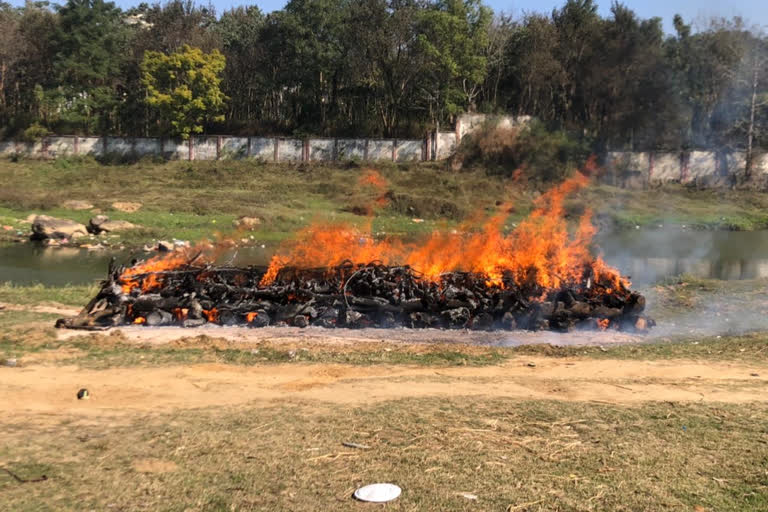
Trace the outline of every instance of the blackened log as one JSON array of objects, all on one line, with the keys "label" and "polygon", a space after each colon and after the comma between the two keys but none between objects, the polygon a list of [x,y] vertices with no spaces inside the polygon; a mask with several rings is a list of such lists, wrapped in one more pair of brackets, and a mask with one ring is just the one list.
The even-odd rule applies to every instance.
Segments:
[{"label": "blackened log", "polygon": [[637,293],[633,292],[630,296],[625,305],[623,311],[624,314],[629,315],[638,315],[644,311],[646,305],[646,301],[645,297]]},{"label": "blackened log", "polygon": [[471,327],[475,330],[491,330],[493,327],[493,318],[490,314],[483,312],[478,315],[472,319]]},{"label": "blackened log", "polygon": [[173,315],[169,312],[160,309],[156,309],[147,315],[145,324],[148,326],[160,326],[171,325],[173,322]]},{"label": "blackened log", "polygon": [[443,311],[442,310],[441,315],[448,326],[452,328],[462,328],[466,327],[470,319],[470,312],[468,308],[464,307],[457,308]]}]

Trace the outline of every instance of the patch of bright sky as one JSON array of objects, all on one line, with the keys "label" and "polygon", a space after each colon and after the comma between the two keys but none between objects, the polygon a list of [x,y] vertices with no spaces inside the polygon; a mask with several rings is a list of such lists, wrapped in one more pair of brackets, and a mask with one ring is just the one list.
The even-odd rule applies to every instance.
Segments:
[{"label": "patch of bright sky", "polygon": [[[633,9],[641,18],[660,17],[663,21],[664,29],[669,33],[673,32],[672,21],[674,14],[681,14],[687,23],[693,22],[694,28],[706,26],[706,20],[712,17],[720,17],[731,18],[735,16],[741,16],[747,27],[753,27],[768,33],[768,0],[741,0],[734,2],[724,2],[720,0],[625,0],[624,4]],[[534,12],[551,13],[552,9],[563,5],[564,0],[485,0],[486,4],[493,8],[496,12],[506,12],[517,17],[526,12]],[[255,2],[244,0],[210,0],[218,13],[239,5],[257,5],[266,13],[283,8],[287,0],[262,0]],[[611,0],[597,1],[601,15],[606,16],[610,15]],[[141,0],[112,0],[124,9],[137,5]],[[11,5],[23,5],[24,0],[10,0]],[[199,4],[207,4],[209,0],[197,0]],[[154,4],[156,0],[150,0],[146,3]],[[63,3],[63,0],[53,3]]]}]

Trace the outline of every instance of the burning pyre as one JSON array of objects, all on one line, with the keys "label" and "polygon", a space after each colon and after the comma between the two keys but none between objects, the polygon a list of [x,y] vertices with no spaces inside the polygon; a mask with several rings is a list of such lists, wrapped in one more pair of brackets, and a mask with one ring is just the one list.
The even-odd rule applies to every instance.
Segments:
[{"label": "burning pyre", "polygon": [[57,321],[59,327],[99,329],[128,324],[199,326],[207,324],[259,326],[278,325],[362,328],[403,326],[416,328],[568,330],[579,329],[611,329],[645,331],[655,323],[643,315],[645,298],[629,289],[629,281],[590,253],[590,243],[595,232],[589,211],[584,213],[573,236],[568,235],[563,203],[565,196],[586,184],[587,179],[579,174],[540,197],[532,214],[506,236],[501,232],[510,210],[507,204],[477,231],[468,233],[466,227],[451,233],[434,233],[425,241],[408,243],[393,239],[376,240],[349,226],[313,225],[298,234],[295,240],[278,251],[267,268],[231,268],[213,265],[211,251],[192,249],[141,262],[128,268],[112,266],[99,292],[77,317]]}]

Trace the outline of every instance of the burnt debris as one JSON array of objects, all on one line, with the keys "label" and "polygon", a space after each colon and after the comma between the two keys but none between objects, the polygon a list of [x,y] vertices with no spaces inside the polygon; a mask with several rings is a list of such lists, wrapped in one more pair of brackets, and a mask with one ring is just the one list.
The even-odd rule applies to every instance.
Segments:
[{"label": "burnt debris", "polygon": [[579,282],[553,289],[545,289],[530,279],[531,284],[519,285],[512,275],[505,274],[500,282],[492,283],[485,274],[462,272],[444,273],[437,282],[423,278],[418,271],[407,266],[387,266],[375,263],[363,265],[349,263],[333,268],[311,269],[283,268],[269,285],[260,285],[265,273],[263,268],[235,268],[205,265],[182,265],[173,269],[141,273],[126,272],[127,268],[112,266],[99,292],[76,317],[57,320],[56,327],[97,330],[126,325],[197,327],[207,324],[225,325],[365,328],[369,327],[388,328],[396,327],[486,330],[499,329],[553,330],[562,332],[580,329],[615,329],[626,331],[644,332],[656,323],[644,314],[645,298],[624,286],[594,278],[587,266]]}]

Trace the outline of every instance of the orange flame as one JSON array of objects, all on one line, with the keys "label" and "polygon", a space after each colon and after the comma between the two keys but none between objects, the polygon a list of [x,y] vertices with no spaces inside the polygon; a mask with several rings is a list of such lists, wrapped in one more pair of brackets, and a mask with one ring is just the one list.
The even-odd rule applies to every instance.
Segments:
[{"label": "orange flame", "polygon": [[366,207],[367,213],[370,216],[373,212],[373,205],[380,208],[386,207],[390,201],[387,195],[389,183],[380,173],[373,169],[366,169],[357,181],[359,187],[371,189],[376,196],[371,206]]},{"label": "orange flame", "polygon": [[609,267],[600,259],[592,256],[589,247],[596,230],[591,221],[592,210],[585,211],[573,236],[569,236],[565,214],[564,199],[587,184],[589,178],[578,172],[571,178],[552,188],[535,202],[533,212],[506,236],[503,232],[511,205],[506,204],[478,230],[471,232],[465,224],[458,233],[435,232],[425,241],[406,243],[393,239],[374,240],[371,235],[345,224],[325,225],[311,225],[298,233],[296,239],[285,245],[273,258],[261,284],[266,285],[274,281],[280,270],[287,266],[302,268],[336,266],[346,261],[362,264],[377,261],[387,265],[407,264],[423,274],[426,279],[436,281],[442,273],[459,270],[481,273],[487,275],[489,285],[500,285],[504,274],[511,274],[516,284],[536,284],[545,288],[556,288],[568,282],[576,282],[583,276],[587,267],[591,267],[594,282],[608,280],[617,290],[630,285],[616,270]]},{"label": "orange flame", "polygon": [[232,247],[235,242],[217,234],[214,244],[207,240],[198,243],[191,247],[186,247],[164,254],[153,257],[135,266],[125,269],[120,276],[119,280],[123,292],[127,294],[136,289],[140,289],[144,293],[156,290],[162,287],[164,280],[162,272],[174,270],[192,263],[201,264],[213,262],[223,252]]},{"label": "orange flame", "polygon": [[205,316],[209,323],[210,322],[217,322],[219,318],[219,313],[217,309],[215,308],[210,309],[212,310],[203,310],[202,312],[203,316]]},{"label": "orange flame", "polygon": [[133,321],[134,324],[142,324],[146,323],[146,318],[139,316],[141,317],[136,317]]},{"label": "orange flame", "polygon": [[246,313],[246,320],[248,323],[252,323],[254,319],[258,316],[258,312],[250,312]]},{"label": "orange flame", "polygon": [[[628,289],[629,282],[600,258],[591,256],[590,245],[596,230],[591,220],[592,212],[588,208],[582,215],[574,232],[569,234],[564,202],[566,197],[587,185],[589,180],[585,174],[577,173],[572,177],[552,188],[536,200],[532,213],[510,232],[506,225],[512,205],[507,203],[501,205],[497,213],[477,227],[476,220],[467,222],[452,232],[434,232],[425,239],[407,243],[395,238],[375,239],[371,234],[371,217],[364,230],[345,224],[313,224],[299,231],[293,240],[283,245],[273,257],[260,285],[265,286],[273,282],[284,267],[309,268],[334,267],[346,262],[364,264],[376,261],[386,265],[408,265],[422,273],[425,279],[438,281],[442,273],[460,270],[484,274],[489,286],[502,286],[502,277],[510,277],[517,285],[537,285],[545,289],[552,289],[587,278],[586,287],[593,286],[604,294]],[[214,261],[219,252],[230,246],[221,242],[214,245],[205,242],[196,246],[151,259],[124,271],[119,280],[125,294],[137,289],[146,292],[155,290],[163,285],[163,272],[181,267],[194,260],[196,264]],[[373,187],[382,195],[388,186],[387,180],[371,169],[360,178],[359,184]],[[210,322],[218,321],[218,311],[204,312]],[[595,164],[593,158],[585,170],[594,174]]]},{"label": "orange flame", "polygon": [[608,329],[606,328],[608,328],[610,324],[610,320],[608,319],[598,319],[597,321],[597,325],[599,329],[603,331]]}]

